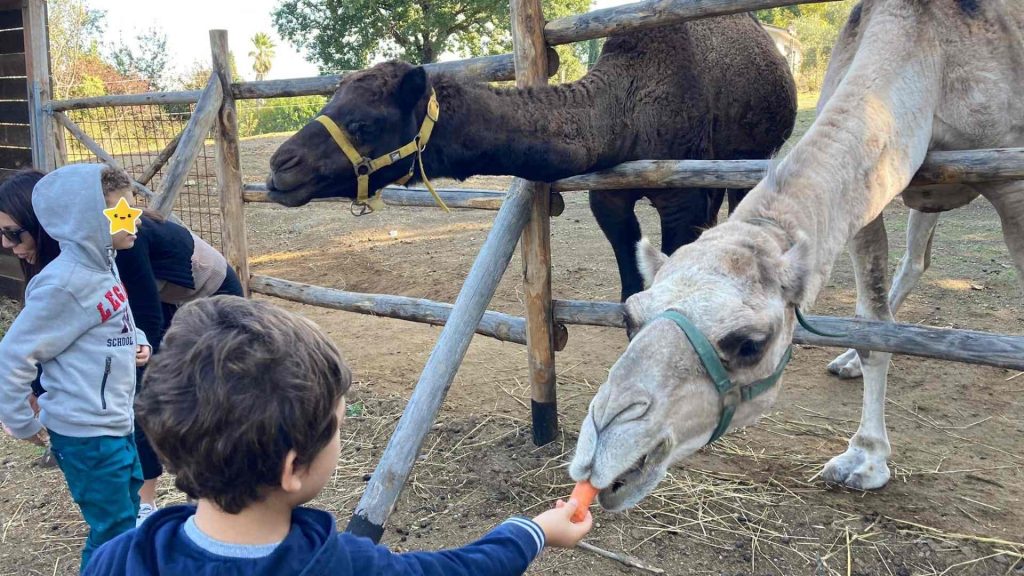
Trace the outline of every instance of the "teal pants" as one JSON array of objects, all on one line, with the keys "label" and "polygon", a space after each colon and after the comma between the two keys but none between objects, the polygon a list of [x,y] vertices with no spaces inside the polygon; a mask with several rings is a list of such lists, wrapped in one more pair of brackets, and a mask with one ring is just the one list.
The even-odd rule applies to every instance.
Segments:
[{"label": "teal pants", "polygon": [[108,436],[80,438],[64,436],[50,431],[52,451],[64,475],[71,494],[90,529],[82,554],[80,572],[84,570],[93,552],[101,545],[122,533],[134,528],[140,502],[138,492],[144,482],[141,467],[133,436],[118,437]]}]

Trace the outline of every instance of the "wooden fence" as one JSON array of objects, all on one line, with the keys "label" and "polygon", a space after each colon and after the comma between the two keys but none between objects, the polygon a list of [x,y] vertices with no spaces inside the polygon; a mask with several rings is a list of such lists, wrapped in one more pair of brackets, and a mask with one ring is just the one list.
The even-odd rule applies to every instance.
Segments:
[{"label": "wooden fence", "polygon": [[[341,77],[232,83],[227,65],[227,39],[224,31],[210,31],[214,71],[205,90],[199,91],[100,97],[49,103],[45,109],[102,158],[101,149],[73,129],[61,112],[80,108],[198,102],[188,127],[145,174],[155,173],[165,161],[170,165],[161,189],[150,193],[154,206],[169,214],[180,186],[180,166],[189,164],[209,127],[217,125],[218,173],[224,252],[248,290],[308,304],[444,326],[406,408],[347,529],[378,540],[474,334],[525,344],[528,349],[535,443],[553,440],[557,431],[554,353],[565,345],[570,324],[623,327],[621,304],[606,302],[552,301],[551,294],[549,218],[561,212],[561,191],[634,187],[752,187],[769,167],[768,161],[640,161],[547,184],[515,180],[508,193],[456,190],[442,192],[451,206],[497,210],[493,225],[454,304],[387,295],[359,294],[248,274],[243,202],[268,202],[263,185],[243,185],[238,167],[238,132],[234,100],[331,93]],[[541,85],[558,67],[550,46],[694,19],[814,1],[804,0],[653,0],[544,22],[538,0],[512,1],[514,53],[427,66],[432,71],[442,70],[482,80],[516,80],[519,87]],[[813,320],[828,331],[847,333],[845,338],[820,337],[797,330],[797,343],[876,350],[1024,370],[1024,337],[816,316]],[[915,182],[982,182],[1024,178],[1024,149],[930,153]],[[526,318],[486,310],[518,243],[523,247]],[[427,192],[389,187],[384,192],[385,202],[411,206],[434,205]],[[136,186],[144,193],[145,183],[141,177]]]}]

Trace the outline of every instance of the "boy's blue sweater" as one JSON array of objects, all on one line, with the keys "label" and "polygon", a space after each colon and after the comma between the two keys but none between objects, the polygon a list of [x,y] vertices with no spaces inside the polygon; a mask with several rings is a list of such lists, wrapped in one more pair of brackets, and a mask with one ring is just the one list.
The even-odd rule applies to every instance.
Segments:
[{"label": "boy's blue sweater", "polygon": [[475,542],[461,548],[434,552],[395,553],[365,538],[337,532],[333,516],[325,511],[299,507],[293,511],[291,530],[286,538],[270,556],[257,559],[229,558],[215,555],[195,545],[183,530],[186,520],[196,512],[194,506],[175,506],[156,511],[140,528],[127,532],[108,542],[95,552],[83,575],[126,576],[176,575],[193,576],[271,575],[278,576],[302,575],[361,576],[393,575],[456,576],[509,576],[522,574],[543,548],[543,532],[530,520],[514,518],[503,523]]}]

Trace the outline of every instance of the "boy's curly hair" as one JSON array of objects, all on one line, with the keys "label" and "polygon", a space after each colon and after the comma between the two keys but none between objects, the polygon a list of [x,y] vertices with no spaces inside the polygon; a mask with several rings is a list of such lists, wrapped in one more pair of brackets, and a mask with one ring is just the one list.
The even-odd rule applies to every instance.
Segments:
[{"label": "boy's curly hair", "polygon": [[136,405],[137,416],[150,441],[176,479],[176,486],[190,497],[209,499],[226,512],[233,514],[262,499],[269,489],[279,486],[284,462],[289,450],[296,450],[296,465],[307,466],[339,431],[335,409],[351,384],[351,376],[336,347],[312,322],[269,304],[233,296],[219,296],[193,301],[180,309],[147,369]]}]

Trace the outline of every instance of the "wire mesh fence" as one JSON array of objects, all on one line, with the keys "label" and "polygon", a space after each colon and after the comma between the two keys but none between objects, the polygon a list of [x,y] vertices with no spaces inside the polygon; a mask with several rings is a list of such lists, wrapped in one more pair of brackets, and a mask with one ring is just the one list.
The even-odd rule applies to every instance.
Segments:
[{"label": "wire mesh fence", "polygon": [[[134,179],[139,180],[151,167],[168,144],[185,129],[194,109],[194,105],[147,105],[126,107],[107,107],[67,111],[67,116],[104,149],[113,156]],[[174,212],[187,227],[216,248],[221,248],[221,229],[213,136],[212,131],[195,161],[175,203]],[[62,129],[59,144],[62,164],[68,164],[101,161],[68,131]],[[165,163],[146,184],[151,190],[159,191],[166,168]],[[139,197],[139,203],[145,206],[145,200]]]}]

